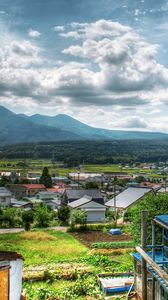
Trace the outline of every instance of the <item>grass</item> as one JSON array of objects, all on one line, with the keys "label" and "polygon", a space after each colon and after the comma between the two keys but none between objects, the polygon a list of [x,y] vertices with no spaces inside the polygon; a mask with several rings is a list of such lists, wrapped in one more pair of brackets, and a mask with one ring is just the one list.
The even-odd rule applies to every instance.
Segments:
[{"label": "grass", "polygon": [[[95,172],[99,173],[108,172],[128,172],[130,175],[135,174],[143,173],[149,175],[147,176],[157,178],[161,178],[164,176],[156,174],[156,170],[149,170],[141,168],[123,168],[118,164],[95,165],[93,164],[86,164],[84,165],[83,166],[83,171],[88,172]],[[43,168],[46,166],[48,167],[51,174],[53,173],[57,173],[62,176],[66,176],[68,173],[72,172],[76,172],[80,171],[75,168],[63,168],[61,162],[57,162],[53,164],[50,159],[40,159],[34,160],[30,159],[26,159],[26,163],[28,164],[28,171],[37,172],[42,172]],[[5,160],[0,160],[0,171],[9,171],[13,170],[20,171],[23,169],[18,165],[19,162],[23,162],[23,160],[21,159],[11,159],[13,160],[7,159],[3,159]]]},{"label": "grass", "polygon": [[[112,251],[111,249],[96,249],[90,250],[69,234],[52,230],[36,230],[36,231],[17,233],[18,234],[5,234],[0,236],[0,250],[16,251],[24,256],[24,276],[27,280],[22,287],[26,289],[27,299],[30,300],[41,300],[56,299],[60,300],[64,299],[71,300],[91,300],[95,299],[94,295],[100,293],[98,285],[96,281],[96,274],[106,272],[110,273],[117,272],[125,272],[132,269],[133,267],[132,259],[130,255],[130,250],[126,249],[122,250],[117,249]],[[37,279],[42,281],[36,282]]]},{"label": "grass", "polygon": [[25,260],[24,264],[25,266],[34,265],[48,264],[49,263],[70,260],[83,257],[88,251],[86,247],[67,233],[60,232],[50,230],[46,231],[41,231],[27,232],[16,234],[7,234],[1,235],[0,244],[0,250],[16,251],[23,255]]}]

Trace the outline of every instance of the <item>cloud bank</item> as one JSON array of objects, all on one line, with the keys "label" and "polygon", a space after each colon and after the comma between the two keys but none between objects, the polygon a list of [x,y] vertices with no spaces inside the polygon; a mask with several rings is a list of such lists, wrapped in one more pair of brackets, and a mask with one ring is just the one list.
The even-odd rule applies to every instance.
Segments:
[{"label": "cloud bank", "polygon": [[[135,109],[139,107],[155,106],[161,104],[167,105],[168,101],[167,95],[168,87],[168,69],[156,61],[156,56],[159,50],[159,46],[148,42],[130,27],[110,20],[98,20],[97,22],[91,23],[71,23],[69,26],[69,31],[65,31],[65,26],[56,26],[52,29],[63,39],[69,39],[70,46],[61,51],[69,61],[61,62],[59,67],[51,60],[46,59],[43,49],[36,44],[34,40],[42,34],[40,32],[30,29],[28,33],[33,40],[23,40],[18,37],[7,39],[0,49],[0,98],[2,105],[5,100],[10,104],[16,103],[22,105],[29,103],[33,107],[40,105],[47,107],[55,108],[63,106],[69,111],[75,107],[83,107],[86,113],[88,107],[93,108],[103,107],[105,111],[111,108],[112,112],[111,115],[120,108]],[[123,120],[126,128],[148,128],[147,123],[140,117],[135,116],[129,121],[127,116],[123,116]]]}]

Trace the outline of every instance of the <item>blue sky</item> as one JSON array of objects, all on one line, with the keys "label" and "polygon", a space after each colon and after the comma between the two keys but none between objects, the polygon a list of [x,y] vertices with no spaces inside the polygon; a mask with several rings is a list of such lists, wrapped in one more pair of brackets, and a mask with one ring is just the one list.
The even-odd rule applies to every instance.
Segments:
[{"label": "blue sky", "polygon": [[168,108],[168,0],[125,0],[121,1],[109,0],[0,0],[0,104],[17,113],[33,114],[38,113],[52,115],[64,113],[93,126],[113,129],[159,131],[168,132],[167,116]]}]

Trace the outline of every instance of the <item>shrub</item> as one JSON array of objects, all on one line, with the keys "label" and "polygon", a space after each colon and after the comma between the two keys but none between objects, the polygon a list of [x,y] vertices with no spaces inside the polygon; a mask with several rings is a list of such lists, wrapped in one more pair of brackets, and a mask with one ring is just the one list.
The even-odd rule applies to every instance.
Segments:
[{"label": "shrub", "polygon": [[66,205],[64,205],[60,207],[58,211],[58,218],[60,222],[61,220],[61,223],[66,224],[68,224],[70,216],[70,210],[68,206]]}]

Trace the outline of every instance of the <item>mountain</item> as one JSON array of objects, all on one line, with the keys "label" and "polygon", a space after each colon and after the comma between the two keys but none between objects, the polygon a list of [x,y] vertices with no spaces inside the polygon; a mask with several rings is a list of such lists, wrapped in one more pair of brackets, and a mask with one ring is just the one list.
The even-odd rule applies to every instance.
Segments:
[{"label": "mountain", "polygon": [[123,140],[134,139],[168,139],[168,135],[163,133],[157,132],[153,132],[131,131],[127,131],[111,130],[91,127],[69,116],[63,114],[59,114],[55,116],[48,116],[37,114],[36,114],[29,117],[25,115],[23,115],[34,123],[40,125],[44,125],[49,127],[53,127],[59,129],[63,129],[72,133],[76,134],[82,139],[119,139]]},{"label": "mountain", "polygon": [[18,143],[27,142],[52,141],[61,140],[66,140],[79,139],[79,137],[78,136],[74,134],[61,129],[57,130],[56,128],[48,127],[44,125],[39,125],[34,123],[28,118],[23,117],[22,115],[18,115],[10,111],[2,106],[0,106],[0,143],[1,145],[6,144]]},{"label": "mountain", "polygon": [[54,116],[45,116],[38,114],[32,116],[28,116],[23,114],[16,114],[2,106],[0,106],[0,145],[29,142],[50,142],[72,140],[107,140],[111,139],[115,140],[144,139],[149,140],[168,139],[168,134],[161,133],[157,132],[146,132],[124,131],[110,130],[92,127],[85,124],[76,120],[69,116],[61,114]]}]

